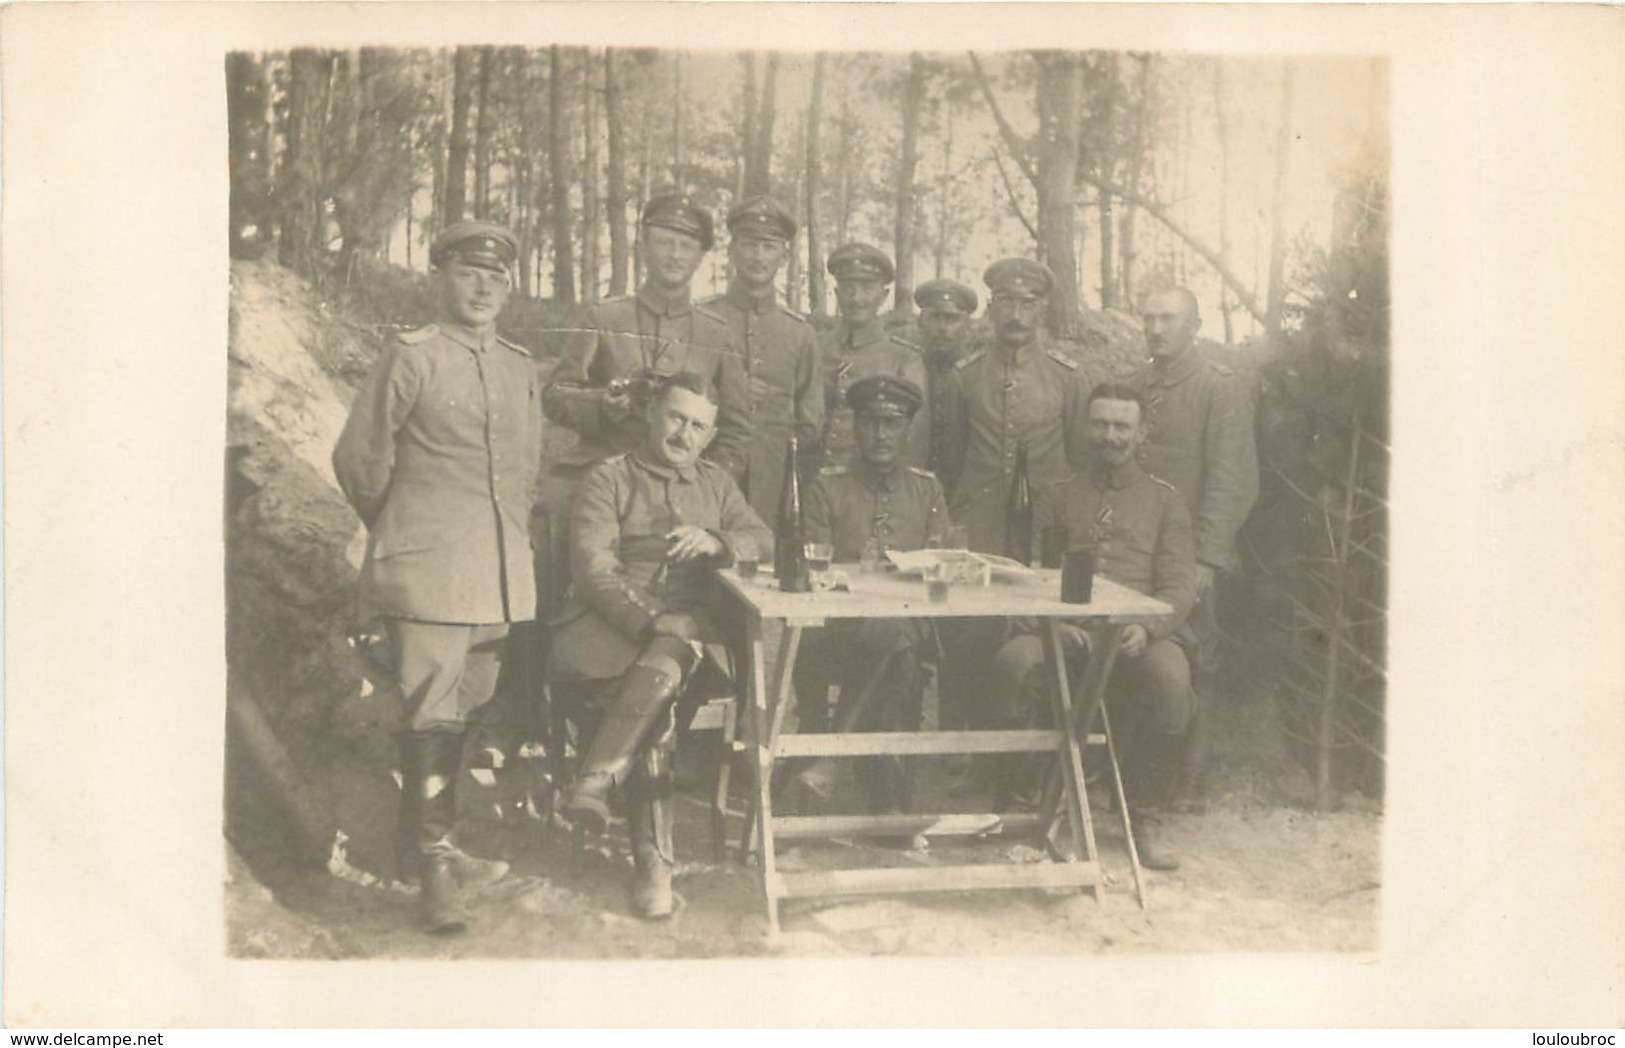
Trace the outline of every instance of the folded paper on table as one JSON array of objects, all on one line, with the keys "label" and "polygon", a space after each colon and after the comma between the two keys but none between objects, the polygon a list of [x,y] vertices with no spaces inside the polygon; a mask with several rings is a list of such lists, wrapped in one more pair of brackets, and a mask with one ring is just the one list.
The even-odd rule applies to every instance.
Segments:
[{"label": "folded paper on table", "polygon": [[900,573],[924,574],[927,568],[938,565],[951,574],[978,574],[989,569],[993,576],[1022,581],[1032,580],[1038,577],[1032,569],[1011,558],[990,554],[963,550],[926,549],[909,551],[889,550],[886,555]]}]

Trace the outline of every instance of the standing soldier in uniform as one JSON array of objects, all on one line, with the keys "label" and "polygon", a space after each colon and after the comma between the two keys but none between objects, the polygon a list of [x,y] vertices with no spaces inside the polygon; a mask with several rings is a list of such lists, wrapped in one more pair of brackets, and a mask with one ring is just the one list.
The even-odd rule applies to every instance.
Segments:
[{"label": "standing soldier in uniform", "polygon": [[601,827],[609,822],[611,797],[624,785],[636,871],[632,899],[639,916],[658,919],[673,912],[671,881],[673,864],[670,758],[676,742],[675,702],[685,690],[728,686],[732,670],[719,626],[710,608],[715,592],[714,567],[729,565],[740,542],[770,549],[772,536],[723,469],[699,457],[715,434],[716,405],[703,379],[687,373],[671,377],[647,405],[644,445],[597,465],[583,481],[576,499],[572,533],[573,578],[570,603],[561,618],[546,675],[553,684],[583,692],[603,711],[573,782],[562,802],[563,811]]},{"label": "standing soldier in uniform", "polygon": [[[1140,464],[1148,472],[1171,483],[1184,496],[1193,524],[1197,563],[1196,603],[1189,620],[1199,648],[1195,660],[1198,696],[1210,689],[1218,637],[1213,595],[1214,575],[1236,567],[1236,536],[1257,497],[1259,481],[1251,397],[1231,368],[1205,359],[1194,343],[1201,322],[1196,297],[1184,288],[1176,288],[1147,294],[1142,306],[1142,320],[1150,362],[1130,380],[1146,400],[1147,436],[1140,450]],[[1187,738],[1181,802],[1200,808],[1205,779],[1210,725],[1199,704]]]},{"label": "standing soldier in uniform", "polygon": [[[983,274],[990,293],[988,312],[994,331],[994,347],[970,353],[956,364],[947,387],[948,456],[940,471],[955,520],[970,529],[970,549],[997,554],[1005,553],[1005,512],[1019,444],[1027,444],[1030,482],[1034,491],[1068,475],[1084,463],[1088,448],[1086,379],[1076,359],[1043,343],[1041,332],[1048,296],[1054,284],[1053,274],[1044,265],[1020,257],[995,261]],[[987,694],[986,668],[1003,637],[1003,620],[964,620],[944,624],[943,636],[948,659],[943,678],[944,725],[955,729],[979,723],[971,704]]]},{"label": "standing soldier in uniform", "polygon": [[[855,562],[872,571],[885,563],[887,550],[916,550],[940,536],[949,523],[945,497],[933,474],[902,462],[912,421],[924,402],[922,390],[907,380],[880,374],[857,382],[846,393],[855,417],[858,456],[852,465],[824,467],[807,501],[806,520],[809,540],[832,543],[835,561]],[[806,634],[796,668],[798,715],[802,731],[915,731],[920,727],[925,655],[937,648],[929,621],[914,619],[834,619],[823,629]],[[878,812],[901,812],[909,807],[903,759],[888,755],[867,760],[870,805]],[[833,797],[839,767],[827,758],[810,764],[792,779],[805,807],[818,808]],[[826,723],[825,699],[832,681],[841,685],[833,726]]]},{"label": "standing soldier in uniform", "polygon": [[[840,316],[836,326],[818,335],[825,390],[825,416],[821,463],[827,465],[849,465],[856,448],[852,427],[852,413],[845,400],[847,390],[859,380],[879,373],[905,378],[923,389],[925,381],[924,364],[917,347],[887,332],[878,314],[896,274],[891,259],[876,247],[862,243],[850,243],[837,248],[828,256],[826,268],[836,281],[835,295]],[[928,431],[913,436],[905,457],[910,464],[923,465],[927,454]]]},{"label": "standing soldier in uniform", "polygon": [[[1196,566],[1189,515],[1173,486],[1142,471],[1135,458],[1145,436],[1140,393],[1126,385],[1103,383],[1092,392],[1088,406],[1094,460],[1081,473],[1041,490],[1035,508],[1035,526],[1064,525],[1075,546],[1099,533],[1099,574],[1170,604],[1174,614],[1164,620],[1124,628],[1109,686],[1108,703],[1117,747],[1123,752],[1122,775],[1140,861],[1149,869],[1173,870],[1180,860],[1164,838],[1159,820],[1176,784],[1186,730],[1195,705],[1186,650],[1194,642],[1184,624],[1195,597]],[[1039,636],[1028,633],[1010,640],[996,656],[996,727],[1037,728],[1051,706],[1044,697],[1050,684]],[[1037,793],[1044,765],[1024,755],[1007,759],[1001,808],[1029,806]],[[1086,634],[1068,624],[1062,628],[1070,668],[1090,657]]]},{"label": "standing soldier in uniform", "polygon": [[936,279],[920,284],[914,292],[914,301],[920,312],[918,324],[927,377],[926,393],[929,406],[928,458],[926,468],[939,471],[948,457],[947,445],[949,434],[946,413],[948,402],[946,387],[954,366],[967,352],[971,318],[978,307],[978,297],[972,289],[954,280]]},{"label": "standing soldier in uniform", "polygon": [[804,477],[818,458],[818,442],[824,419],[824,397],[816,332],[804,318],[776,302],[775,282],[796,231],[795,220],[784,207],[768,196],[755,196],[738,203],[728,214],[730,274],[728,292],[703,304],[724,319],[744,353],[743,368],[748,384],[751,434],[742,486],[750,503],[764,520],[773,520],[782,488],[785,444],[793,434],[798,439]]},{"label": "standing soldier in uniform", "polygon": [[[736,478],[743,474],[750,437],[749,397],[742,369],[743,351],[721,316],[691,302],[691,279],[714,241],[712,216],[686,196],[674,193],[652,197],[640,216],[639,251],[648,275],[636,294],[607,300],[592,307],[584,329],[568,338],[558,369],[544,391],[543,402],[547,417],[578,432],[581,441],[565,452],[544,482],[541,507],[551,529],[549,552],[566,547],[571,498],[582,477],[599,461],[640,447],[645,434],[644,404],[634,402],[648,375],[664,377],[686,372],[704,377],[719,399],[715,438],[706,454]],[[555,596],[563,592],[565,579],[551,579],[548,586]]]},{"label": "standing soldier in uniform", "polygon": [[369,544],[361,575],[362,608],[383,620],[391,690],[396,690],[407,728],[399,735],[403,784],[397,839],[402,858],[420,879],[424,924],[433,934],[460,931],[467,925],[459,894],[502,878],[508,865],[471,858],[455,846],[456,794],[468,717],[493,696],[509,625],[533,618],[535,603],[528,518],[540,469],[540,388],[533,361],[523,349],[495,335],[495,321],[507,301],[518,244],[507,228],[467,221],[447,228],[431,246],[438,323],[395,337],[358,394],[333,454],[333,467],[344,493],[368,529]]}]

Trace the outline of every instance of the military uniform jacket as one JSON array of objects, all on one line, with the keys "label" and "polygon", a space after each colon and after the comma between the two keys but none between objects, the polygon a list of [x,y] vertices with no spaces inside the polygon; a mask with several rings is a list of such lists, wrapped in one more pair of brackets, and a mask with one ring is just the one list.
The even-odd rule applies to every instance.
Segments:
[{"label": "military uniform jacket", "polygon": [[1189,516],[1183,501],[1173,486],[1144,472],[1132,462],[1114,470],[1098,460],[1074,476],[1041,489],[1035,500],[1034,522],[1035,546],[1045,527],[1060,525],[1068,529],[1068,545],[1074,548],[1096,540],[1099,546],[1097,573],[1171,605],[1174,617],[1146,626],[1154,640],[1179,632],[1195,600],[1196,564]]},{"label": "military uniform jacket", "polygon": [[361,578],[362,613],[442,623],[485,624],[527,620],[534,616],[535,593],[528,519],[540,472],[540,384],[532,358],[525,351],[493,334],[482,336],[445,323],[398,335],[387,347],[358,394],[332,456],[339,485],[370,532]]},{"label": "military uniform jacket", "polygon": [[743,369],[750,394],[747,403],[751,431],[742,486],[751,505],[764,520],[774,520],[783,486],[785,449],[792,434],[799,440],[802,475],[809,475],[819,459],[819,443],[824,422],[825,396],[816,331],[803,317],[776,303],[772,294],[754,300],[740,287],[732,285],[727,293],[703,304],[722,318],[744,352]]},{"label": "military uniform jacket", "polygon": [[[886,332],[878,319],[864,328],[853,328],[843,319],[833,328],[818,335],[825,392],[825,420],[822,441],[822,465],[851,465],[855,456],[856,444],[853,412],[845,403],[846,390],[861,379],[880,374],[903,377],[926,390],[924,358],[913,344]],[[907,455],[910,464],[923,465],[928,454],[929,426],[917,422],[911,431]]]},{"label": "military uniform jacket", "polygon": [[737,476],[742,472],[750,438],[749,401],[742,368],[743,351],[719,315],[685,298],[667,298],[648,284],[635,295],[611,299],[591,307],[584,330],[570,333],[558,369],[544,391],[543,405],[549,418],[580,433],[580,442],[560,456],[564,465],[582,467],[641,446],[647,426],[638,411],[615,423],[606,419],[602,407],[603,389],[612,381],[648,369],[667,376],[690,371],[711,381],[719,400],[716,436],[705,454]]},{"label": "military uniform jacket", "polygon": [[[713,568],[731,563],[739,541],[748,537],[764,555],[772,550],[772,536],[723,468],[703,460],[681,471],[658,463],[641,450],[605,461],[588,472],[576,495],[571,542],[572,590],[559,618],[547,676],[554,681],[611,679],[620,675],[637,655],[655,618],[665,610],[695,615],[720,665],[727,666],[720,628],[707,610],[716,597]],[[684,523],[714,531],[726,548],[722,559],[665,566],[666,533]]]},{"label": "military uniform jacket", "polygon": [[858,561],[865,546],[874,535],[886,549],[911,550],[923,549],[931,538],[939,538],[950,522],[945,496],[935,476],[924,470],[899,464],[887,473],[861,461],[850,467],[832,466],[822,470],[809,495],[804,516],[810,540],[830,543],[834,546],[834,558],[839,561]]},{"label": "military uniform jacket", "polygon": [[1076,359],[1036,341],[1012,353],[998,348],[975,352],[958,361],[947,387],[948,460],[941,471],[956,522],[969,527],[971,549],[1000,554],[1004,553],[1005,511],[1020,441],[1029,444],[1029,480],[1035,491],[1080,469],[1088,460],[1087,380]]},{"label": "military uniform jacket", "polygon": [[1231,368],[1206,360],[1194,346],[1176,361],[1144,368],[1131,380],[1145,395],[1148,435],[1140,450],[1141,467],[1173,484],[1184,497],[1193,521],[1197,560],[1218,569],[1231,569],[1236,563],[1235,539],[1258,495],[1259,479],[1251,397]]}]

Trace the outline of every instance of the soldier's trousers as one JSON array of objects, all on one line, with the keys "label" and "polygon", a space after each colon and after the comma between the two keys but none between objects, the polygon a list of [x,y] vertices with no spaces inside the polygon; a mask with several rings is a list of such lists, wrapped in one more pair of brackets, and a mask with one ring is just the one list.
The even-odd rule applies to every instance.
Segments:
[{"label": "soldier's trousers", "polygon": [[[1183,736],[1195,711],[1190,664],[1184,649],[1169,639],[1155,640],[1136,658],[1119,654],[1114,662],[1106,700],[1131,805],[1154,798],[1160,803],[1172,783],[1161,781],[1178,769],[1150,768],[1147,761],[1163,752],[1158,741]],[[998,681],[993,712],[997,727],[1015,729],[1047,726],[1050,722],[1051,701],[1042,641],[1037,634],[1024,634],[1011,639],[998,651],[994,671]],[[1075,689],[1091,654],[1085,645],[1071,642],[1064,645],[1069,678]],[[1074,692],[1074,706],[1087,700]],[[1150,782],[1147,775],[1154,773],[1160,781]]]},{"label": "soldier's trousers", "polygon": [[505,623],[481,625],[442,624],[392,618],[383,620],[393,653],[396,686],[407,730],[414,732],[463,732],[471,714],[492,699],[501,669],[509,626]]}]

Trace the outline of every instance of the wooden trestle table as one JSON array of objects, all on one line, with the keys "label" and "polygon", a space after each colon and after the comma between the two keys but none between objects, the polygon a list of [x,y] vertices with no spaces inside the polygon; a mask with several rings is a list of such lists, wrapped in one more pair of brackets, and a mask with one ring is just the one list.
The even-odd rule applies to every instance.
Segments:
[{"label": "wooden trestle table", "polygon": [[[750,661],[746,749],[754,754],[754,820],[745,834],[757,838],[770,935],[779,932],[779,901],[786,898],[1019,888],[1089,887],[1100,903],[1102,874],[1084,781],[1081,741],[1105,747],[1127,839],[1136,896],[1143,908],[1145,899],[1104,696],[1122,630],[1129,624],[1154,622],[1173,613],[1167,604],[1096,575],[1090,604],[1061,603],[1059,570],[1033,569],[1032,577],[1016,580],[998,575],[990,586],[954,586],[945,602],[928,602],[925,582],[905,573],[859,573],[854,565],[845,565],[847,591],[783,593],[770,573],[742,579],[732,569],[717,572],[724,589],[745,607]],[[792,674],[803,631],[832,619],[1022,617],[1039,620],[1053,699],[1052,724],[1069,729],[1036,730],[781,734],[786,712],[794,701]],[[1010,753],[1051,752],[1059,759],[1061,789],[1045,791],[1056,808],[1023,817],[988,813],[874,815],[774,816],[771,795],[775,762],[781,758]],[[871,834],[980,835],[1046,827],[1052,844],[1064,819],[1071,847],[1056,847],[1057,862],[800,871],[779,871],[775,851],[780,840]],[[1090,632],[1092,653],[1082,685],[1082,717],[1075,716],[1059,630],[1063,621],[1081,624]],[[770,673],[766,660],[764,624],[781,620],[785,629]],[[1101,732],[1085,735],[1099,716]]]}]

